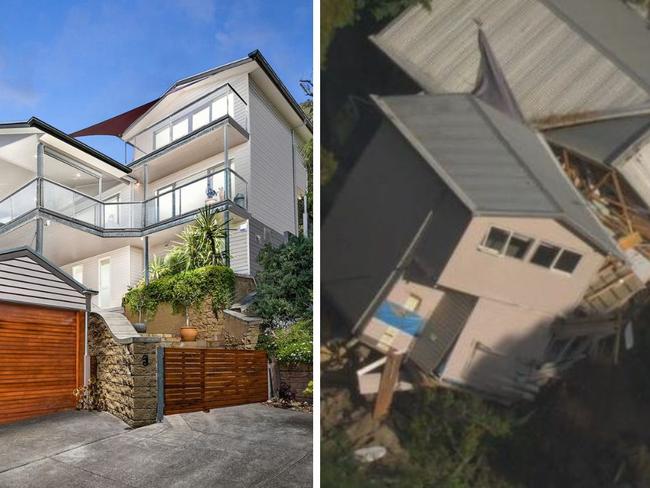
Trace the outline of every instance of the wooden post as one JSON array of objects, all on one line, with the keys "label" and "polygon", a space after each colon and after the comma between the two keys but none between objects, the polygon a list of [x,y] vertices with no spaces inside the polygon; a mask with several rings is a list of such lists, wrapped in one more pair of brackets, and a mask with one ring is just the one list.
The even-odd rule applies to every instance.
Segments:
[{"label": "wooden post", "polygon": [[628,227],[629,233],[633,233],[634,229],[632,225],[628,209],[618,178],[616,171],[612,171],[612,176],[614,183],[617,195],[622,206],[624,216]]},{"label": "wooden post", "polygon": [[387,360],[383,369],[373,413],[373,419],[377,421],[386,416],[390,409],[395,389],[399,379],[399,373],[403,355],[390,351],[387,355]]}]

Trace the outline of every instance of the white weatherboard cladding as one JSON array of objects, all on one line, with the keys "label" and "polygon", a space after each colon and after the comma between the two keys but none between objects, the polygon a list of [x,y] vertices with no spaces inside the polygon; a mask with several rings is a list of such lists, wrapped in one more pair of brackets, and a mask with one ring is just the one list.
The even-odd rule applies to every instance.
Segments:
[{"label": "white weatherboard cladding", "polygon": [[294,152],[295,156],[295,184],[298,189],[302,191],[307,191],[308,180],[307,182],[308,177],[307,172],[302,155],[302,153],[299,140],[295,144]]},{"label": "white weatherboard cladding", "polygon": [[230,256],[231,254],[230,266],[235,273],[250,275],[248,248],[248,224],[244,222],[236,223],[231,222],[230,241]]},{"label": "white weatherboard cladding", "polygon": [[[92,289],[99,290],[99,261],[106,258],[110,258],[110,299],[108,304],[103,308],[109,308],[120,307],[122,298],[128,288],[136,284],[141,278],[143,274],[143,257],[142,250],[130,246],[126,246],[109,252],[90,257],[81,261],[70,263],[61,267],[64,272],[71,274],[73,265],[83,265],[83,284]],[[92,304],[98,306],[98,295],[92,297]]]},{"label": "white weatherboard cladding", "polygon": [[388,55],[429,92],[442,93],[471,92],[475,85],[480,58],[475,19],[480,19],[489,42],[523,112],[528,120],[539,121],[555,115],[572,114],[634,106],[648,100],[648,95],[641,86],[538,0],[434,0],[429,10],[419,5],[408,9],[373,39]]},{"label": "white weatherboard cladding", "polygon": [[0,262],[0,301],[8,301],[27,304],[81,310],[85,310],[85,299],[84,295],[28,257],[18,257]]},{"label": "white weatherboard cladding", "polygon": [[280,233],[288,231],[296,234],[295,206],[293,181],[294,183],[291,131],[280,115],[275,111],[255,84],[251,83],[250,87],[251,177],[249,184],[249,212],[262,222]]}]

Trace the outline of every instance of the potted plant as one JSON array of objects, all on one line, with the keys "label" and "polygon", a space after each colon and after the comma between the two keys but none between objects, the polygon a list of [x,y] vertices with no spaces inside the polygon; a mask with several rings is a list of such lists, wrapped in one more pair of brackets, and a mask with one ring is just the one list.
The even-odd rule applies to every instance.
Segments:
[{"label": "potted plant", "polygon": [[189,311],[190,307],[196,304],[202,299],[204,294],[200,285],[194,282],[192,272],[186,272],[173,285],[171,301],[172,307],[175,313],[184,312],[185,316],[185,326],[180,328],[181,337],[183,341],[194,341],[198,334],[198,329],[190,325],[189,316]]},{"label": "potted plant", "polygon": [[146,332],[146,326],[143,320],[143,313],[148,305],[146,292],[143,286],[138,286],[140,287],[132,288],[123,298],[123,306],[129,310],[130,312],[138,315],[138,322],[134,323],[133,325],[137,332],[142,333]]}]

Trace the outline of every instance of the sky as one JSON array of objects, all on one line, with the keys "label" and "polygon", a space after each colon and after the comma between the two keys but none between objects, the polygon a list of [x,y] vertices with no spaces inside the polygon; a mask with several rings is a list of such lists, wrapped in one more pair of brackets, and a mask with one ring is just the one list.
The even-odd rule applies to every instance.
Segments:
[{"label": "sky", "polygon": [[[255,49],[259,49],[297,100],[301,102],[306,98],[298,83],[299,79],[312,79],[312,0],[115,0],[93,1],[51,0],[2,0],[3,14],[0,18],[0,122],[23,121],[34,115],[67,133],[83,128],[157,98],[177,80],[246,56]],[[124,142],[109,136],[81,138],[87,143],[120,161],[124,161]]]}]

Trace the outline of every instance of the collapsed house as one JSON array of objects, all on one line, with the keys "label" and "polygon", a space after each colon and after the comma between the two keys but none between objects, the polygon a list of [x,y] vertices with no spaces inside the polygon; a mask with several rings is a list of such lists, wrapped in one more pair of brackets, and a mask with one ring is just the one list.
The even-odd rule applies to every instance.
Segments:
[{"label": "collapsed house", "polygon": [[[423,95],[373,97],[384,121],[356,162],[323,225],[322,299],[364,344],[386,356],[359,372],[361,393],[390,397],[393,390],[410,387],[399,379],[399,364],[404,360],[443,384],[471,389],[503,401],[534,397],[541,384],[596,349],[604,338],[629,333],[630,305],[650,278],[650,68],[645,57],[650,50],[650,35],[639,15],[614,2],[596,0],[592,10],[576,1],[536,0],[434,1],[430,10],[414,5],[371,39],[396,63],[423,87]],[[384,375],[366,373],[384,365]],[[476,43],[477,22],[485,32]]]}]

